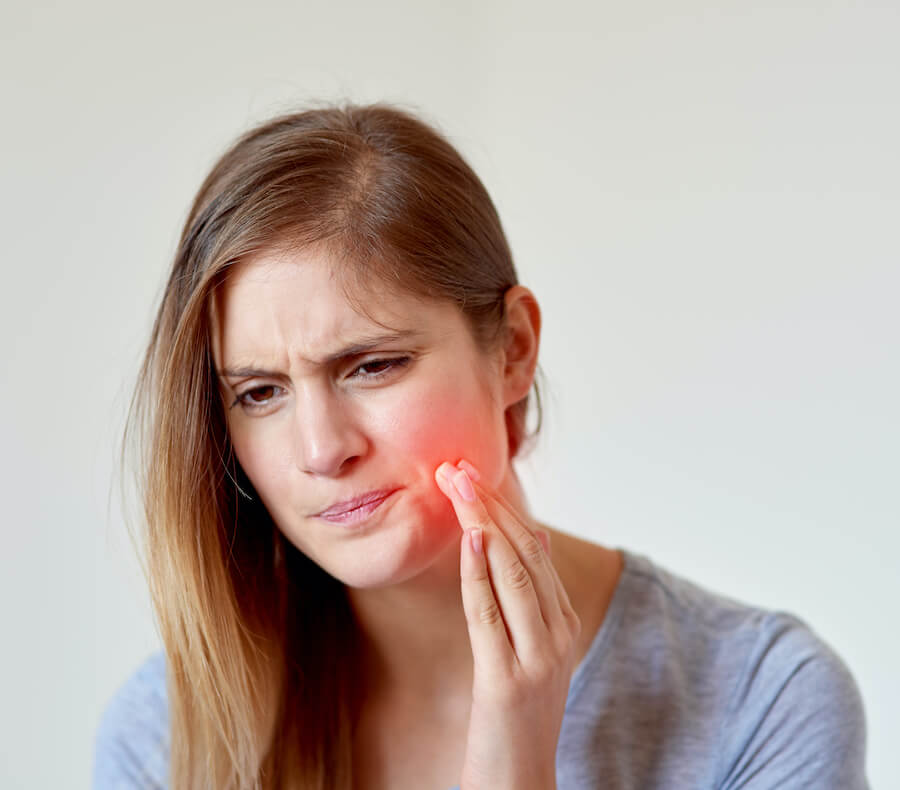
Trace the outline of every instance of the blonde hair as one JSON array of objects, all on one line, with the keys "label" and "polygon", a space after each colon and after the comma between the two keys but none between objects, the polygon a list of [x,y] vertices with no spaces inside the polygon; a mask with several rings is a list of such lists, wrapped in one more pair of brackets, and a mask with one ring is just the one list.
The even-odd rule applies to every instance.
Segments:
[{"label": "blonde hair", "polygon": [[[494,205],[479,178],[441,134],[411,114],[388,105],[319,107],[274,118],[241,136],[214,165],[195,198],[186,221],[140,369],[123,438],[123,462],[132,437],[139,451],[137,477],[143,504],[141,544],[152,601],[166,656],[171,742],[170,767],[172,790],[308,788],[349,790],[352,785],[352,737],[362,695],[355,664],[357,634],[345,587],[294,547],[277,528],[234,457],[217,388],[210,344],[210,299],[236,263],[281,244],[324,244],[340,262],[341,281],[351,302],[364,284],[380,283],[425,297],[452,300],[460,309],[480,349],[487,350],[502,340],[505,324],[504,293],[518,282],[511,253]],[[541,429],[540,390],[534,381],[539,423],[530,437],[525,432],[528,396],[506,410],[509,458],[521,455],[525,440],[534,438]]]}]

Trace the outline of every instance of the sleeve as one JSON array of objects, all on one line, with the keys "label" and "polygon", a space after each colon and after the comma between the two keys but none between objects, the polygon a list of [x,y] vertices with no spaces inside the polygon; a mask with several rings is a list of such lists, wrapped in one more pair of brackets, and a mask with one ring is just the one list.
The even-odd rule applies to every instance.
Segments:
[{"label": "sleeve", "polygon": [[815,788],[819,790],[870,790],[864,769],[867,733],[863,702],[858,686],[844,662],[831,647],[798,618],[784,612],[773,612],[766,618],[732,696],[722,729],[717,787],[721,790],[773,790],[777,788]]},{"label": "sleeve", "polygon": [[162,655],[157,655],[150,658],[117,690],[104,709],[95,733],[92,790],[165,790],[167,785],[168,739],[168,715],[165,694],[165,673]]}]

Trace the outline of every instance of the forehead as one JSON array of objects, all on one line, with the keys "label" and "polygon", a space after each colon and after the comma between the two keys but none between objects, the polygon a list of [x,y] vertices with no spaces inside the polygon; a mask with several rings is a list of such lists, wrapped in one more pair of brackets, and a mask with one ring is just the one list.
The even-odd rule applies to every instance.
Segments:
[{"label": "forehead", "polygon": [[334,258],[313,248],[297,251],[270,251],[234,265],[213,293],[209,303],[212,351],[218,365],[252,359],[286,365],[294,357],[311,362],[323,358],[343,344],[377,334],[414,331],[424,336],[436,337],[458,330],[462,324],[462,315],[452,302],[431,300],[387,286],[373,278],[361,287],[349,284]]}]

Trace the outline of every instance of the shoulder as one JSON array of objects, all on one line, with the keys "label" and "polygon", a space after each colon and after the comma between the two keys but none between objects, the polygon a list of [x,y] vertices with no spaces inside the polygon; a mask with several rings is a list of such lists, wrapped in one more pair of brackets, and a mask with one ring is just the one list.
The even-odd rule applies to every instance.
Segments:
[{"label": "shoulder", "polygon": [[833,648],[802,620],[787,612],[770,612],[763,620],[734,684],[723,722],[720,772],[722,788],[763,788],[783,783],[795,786],[857,790],[868,787],[865,777],[865,760],[867,733],[864,706],[859,687],[846,664]]},{"label": "shoulder", "polygon": [[705,588],[651,562],[648,558],[626,552],[627,606],[631,620],[632,649],[639,644],[658,654],[658,662],[678,669],[670,676],[684,679],[684,691],[714,701],[706,711],[717,720],[718,761],[716,788],[766,788],[784,785],[861,790],[867,787],[865,776],[866,725],[862,698],[854,677],[838,653],[804,621],[790,612],[770,610],[744,603]]},{"label": "shoulder", "polygon": [[96,730],[93,787],[97,790],[110,788],[136,790],[164,788],[167,784],[168,768],[169,735],[164,653],[159,652],[152,655],[139,666],[115,692],[106,705]]}]

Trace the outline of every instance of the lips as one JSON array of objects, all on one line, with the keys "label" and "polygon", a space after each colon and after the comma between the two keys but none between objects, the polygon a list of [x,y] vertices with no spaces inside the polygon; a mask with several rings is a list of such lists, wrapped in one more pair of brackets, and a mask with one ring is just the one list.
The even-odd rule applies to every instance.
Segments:
[{"label": "lips", "polygon": [[357,497],[339,502],[314,515],[325,517],[337,516],[348,513],[363,506],[380,500],[386,497],[396,489],[383,489],[372,491]]}]

